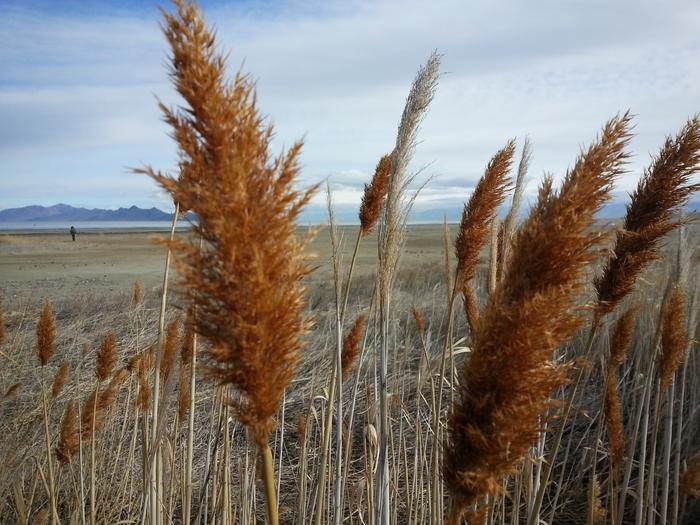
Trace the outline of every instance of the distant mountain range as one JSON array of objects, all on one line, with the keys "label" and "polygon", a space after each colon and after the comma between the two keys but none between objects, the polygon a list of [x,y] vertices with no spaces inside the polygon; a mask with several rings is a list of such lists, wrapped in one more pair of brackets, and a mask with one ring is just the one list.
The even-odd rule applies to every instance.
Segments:
[{"label": "distant mountain range", "polygon": [[121,208],[114,210],[78,208],[64,204],[58,204],[53,206],[45,207],[36,205],[10,209],[0,210],[0,222],[37,222],[60,221],[72,221],[76,222],[85,221],[170,221],[173,216],[156,208],[144,209],[133,206],[129,208]]},{"label": "distant mountain range", "polygon": [[[0,210],[0,223],[7,222],[44,222],[57,221],[68,222],[101,221],[171,221],[172,215],[156,208],[145,209],[134,206],[112,210],[79,208],[63,204],[46,207],[34,205],[25,207]],[[410,222],[442,222],[446,215],[448,222],[454,223],[461,219],[462,207],[456,207],[418,210],[414,208],[410,217]],[[613,201],[605,205],[598,215],[600,219],[622,218],[626,213],[625,203]],[[327,212],[322,208],[309,207],[303,213],[301,219],[302,223],[312,223],[323,222],[327,221]],[[357,208],[341,207],[336,210],[336,220],[344,224],[357,223]],[[686,208],[687,213],[697,213],[700,209],[700,201],[696,200],[690,202]],[[502,208],[501,213],[506,214],[506,208]],[[527,210],[523,208],[523,217]]]}]

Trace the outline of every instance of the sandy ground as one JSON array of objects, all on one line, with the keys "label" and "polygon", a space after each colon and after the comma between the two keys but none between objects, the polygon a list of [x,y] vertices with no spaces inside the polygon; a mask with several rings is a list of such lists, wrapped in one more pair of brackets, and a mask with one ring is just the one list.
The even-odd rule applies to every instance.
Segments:
[{"label": "sandy ground", "polygon": [[[149,290],[161,286],[166,250],[153,241],[167,237],[165,233],[123,232],[116,233],[102,232],[80,234],[74,243],[67,234],[0,234],[0,289],[7,298],[19,296],[50,297],[57,299],[69,298],[88,291],[96,295],[128,291],[135,280],[140,280]],[[441,275],[443,271],[443,228],[439,225],[409,226],[402,261],[402,272],[428,272]],[[331,287],[330,243],[327,229],[322,229],[308,248],[317,256],[316,262],[317,268],[309,278],[310,286]],[[369,277],[376,269],[377,237],[373,234],[362,240],[355,274],[358,278]],[[343,262],[348,265],[357,234],[357,227],[342,227],[339,232],[343,240]]]}]

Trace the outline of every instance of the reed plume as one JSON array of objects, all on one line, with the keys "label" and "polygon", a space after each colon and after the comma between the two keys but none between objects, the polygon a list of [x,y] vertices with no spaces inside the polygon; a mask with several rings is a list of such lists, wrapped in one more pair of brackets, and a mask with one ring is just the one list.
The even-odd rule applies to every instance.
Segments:
[{"label": "reed plume", "polygon": [[376,520],[378,525],[388,525],[390,512],[388,443],[389,438],[388,394],[387,389],[390,304],[391,293],[405,234],[405,225],[413,203],[413,198],[406,198],[407,187],[414,177],[407,175],[408,165],[415,149],[419,127],[436,92],[441,56],[434,52],[417,73],[407,99],[398,129],[396,144],[392,154],[391,172],[379,238],[378,288],[381,332],[381,345],[379,355],[379,436],[377,478],[375,499],[376,505]]},{"label": "reed plume", "polygon": [[184,420],[190,407],[190,386],[188,372],[188,368],[184,366],[179,367],[178,390],[178,407],[177,412],[180,425]]},{"label": "reed plume", "polygon": [[133,301],[136,306],[140,305],[143,299],[143,287],[140,281],[136,280],[133,284]]},{"label": "reed plume", "polygon": [[69,375],[70,369],[69,364],[66,360],[60,367],[55,376],[52,386],[51,392],[51,396],[52,400],[56,400],[60,394],[67,381]]},{"label": "reed plume", "polygon": [[505,266],[509,263],[511,245],[525,188],[525,178],[528,171],[532,156],[532,147],[529,138],[525,137],[517,172],[511,205],[509,211],[504,220],[499,231],[499,253],[498,262],[497,281],[500,281],[504,271]]},{"label": "reed plume", "polygon": [[[108,384],[102,389],[96,388],[84,403],[81,412],[81,433],[83,440],[88,441],[93,438],[93,430],[99,430],[104,424],[107,412],[116,399],[119,392],[119,389],[128,376],[128,372],[124,369],[120,369],[112,378]],[[93,425],[93,417],[94,419],[94,428]]]},{"label": "reed plume", "polygon": [[425,331],[425,320],[422,314],[418,308],[414,305],[411,309],[411,313],[414,319],[415,325],[419,333],[423,338]]},{"label": "reed plume", "polygon": [[497,152],[488,163],[484,174],[477,184],[468,202],[464,207],[459,230],[455,243],[457,259],[456,279],[455,285],[458,290],[464,290],[467,283],[474,278],[479,258],[479,253],[486,239],[490,229],[490,223],[495,216],[499,206],[503,203],[510,185],[508,174],[510,170],[515,149],[515,141],[511,139],[506,146]]},{"label": "reed plume", "polygon": [[343,380],[347,379],[350,372],[361,351],[361,344],[364,333],[366,319],[366,315],[362,314],[357,317],[350,330],[343,340],[341,362],[341,368],[343,376]]},{"label": "reed plume", "polygon": [[[306,296],[300,280],[311,271],[304,250],[307,240],[296,236],[296,220],[316,188],[301,193],[293,188],[299,172],[300,142],[274,159],[269,151],[273,130],[258,110],[253,81],[239,72],[230,83],[225,77],[226,59],[216,50],[214,33],[208,29],[196,7],[190,3],[176,2],[176,13],[164,13],[164,33],[171,49],[170,76],[177,92],[183,97],[185,107],[172,109],[160,104],[178,147],[179,178],[171,178],[148,168],[143,170],[157,181],[182,208],[196,213],[198,220],[192,227],[197,239],[202,238],[204,248],[185,239],[174,239],[170,245],[184,290],[195,307],[194,324],[197,332],[210,341],[208,372],[221,383],[232,386],[240,395],[227,399],[240,419],[249,429],[263,456],[266,474],[273,476],[271,455],[267,443],[282,396],[295,373],[310,323],[305,313]],[[268,517],[275,519],[274,486],[266,476]]]},{"label": "reed plume", "polygon": [[41,366],[45,366],[55,351],[55,342],[56,334],[55,321],[50,302],[45,299],[37,327],[37,339],[36,350]]},{"label": "reed plume", "polygon": [[70,400],[67,405],[61,427],[60,438],[55,452],[57,458],[61,464],[67,463],[79,451],[79,441],[76,422],[76,413],[74,401]]},{"label": "reed plume", "polygon": [[168,324],[160,365],[160,376],[162,384],[167,384],[168,380],[169,379],[178,354],[178,349],[181,345],[179,330],[179,321],[172,321],[169,325]]},{"label": "reed plume", "polygon": [[305,242],[295,236],[296,219],[315,188],[303,193],[292,189],[298,173],[299,142],[274,160],[270,155],[271,125],[266,125],[256,106],[254,84],[240,72],[230,84],[225,80],[225,58],[215,50],[214,34],[208,30],[194,4],[177,2],[177,14],[165,13],[164,33],[172,51],[170,74],[176,89],[185,100],[188,109],[170,109],[161,105],[179,148],[180,162],[179,178],[169,178],[149,169],[145,170],[185,209],[194,211],[199,218],[193,229],[206,246],[203,250],[184,240],[174,239],[172,247],[182,284],[196,308],[194,323],[197,331],[211,342],[209,372],[221,382],[234,386],[242,395],[241,400],[229,400],[258,443],[263,444],[275,426],[274,418],[284,390],[294,375],[309,323],[303,312],[305,303],[304,290],[299,281],[310,269],[302,252]]},{"label": "reed plume", "polygon": [[99,381],[104,381],[111,376],[117,361],[117,356],[116,339],[113,333],[109,332],[103,341],[98,351],[97,355],[95,371],[96,376]]},{"label": "reed plume", "polygon": [[626,353],[631,342],[637,310],[635,306],[624,312],[617,321],[610,345],[610,358],[608,364],[604,405],[605,420],[607,428],[611,463],[616,470],[620,467],[625,454],[626,442],[622,420],[622,410],[617,388],[617,370],[624,362]]},{"label": "reed plume", "polygon": [[542,431],[539,418],[550,404],[550,396],[553,390],[567,382],[568,365],[554,362],[553,351],[573,335],[585,320],[577,301],[584,288],[584,270],[595,258],[595,248],[600,246],[603,236],[593,229],[594,215],[608,198],[613,182],[623,170],[627,157],[625,149],[629,139],[629,114],[608,121],[601,135],[586,151],[582,152],[558,191],[553,191],[550,179],[545,179],[535,206],[514,240],[511,264],[506,268],[503,280],[489,301],[473,336],[472,351],[461,372],[456,401],[448,422],[449,438],[445,445],[444,477],[455,501],[450,516],[452,523],[458,523],[466,508],[477,503],[484,495],[497,493],[502,489],[501,480],[503,476],[514,472]]},{"label": "reed plume", "polygon": [[681,224],[682,220],[673,218],[687,202],[691,194],[700,188],[700,184],[690,184],[690,180],[700,168],[700,118],[696,116],[689,120],[675,138],[668,137],[658,154],[652,158],[651,166],[645,171],[628,205],[622,230],[618,232],[612,253],[601,274],[595,281],[598,298],[598,315],[602,316],[612,311],[632,289],[639,275],[648,263],[658,258],[659,243],[664,236]]},{"label": "reed plume", "polygon": [[660,391],[665,392],[671,384],[676,370],[682,364],[689,341],[686,325],[686,296],[682,287],[677,283],[673,289],[664,308],[662,319],[661,340],[661,348],[659,368],[660,384]]},{"label": "reed plume", "polygon": [[392,164],[391,155],[385,155],[380,160],[377,165],[372,179],[370,184],[365,184],[364,191],[359,212],[360,226],[360,232],[362,236],[368,235],[374,228],[380,219],[386,198],[392,169]]}]

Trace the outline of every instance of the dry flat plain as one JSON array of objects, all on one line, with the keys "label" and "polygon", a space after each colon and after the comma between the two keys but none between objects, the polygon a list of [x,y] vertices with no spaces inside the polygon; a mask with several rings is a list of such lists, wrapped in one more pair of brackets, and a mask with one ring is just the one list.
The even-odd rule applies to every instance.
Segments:
[{"label": "dry flat plain", "polygon": [[[0,288],[6,297],[31,295],[36,298],[50,297],[56,300],[72,298],[88,291],[96,296],[130,291],[133,281],[140,280],[148,290],[156,290],[162,283],[165,248],[155,241],[167,239],[167,234],[160,232],[97,232],[79,234],[76,242],[72,242],[69,235],[56,233],[12,234],[0,235]],[[434,275],[443,275],[443,225],[418,225],[409,227],[402,263],[403,271],[413,273],[423,269]],[[308,249],[316,255],[315,270],[309,278],[310,287],[325,287],[331,284],[330,243],[326,229],[320,229]],[[360,279],[371,278],[376,268],[376,234],[363,239],[357,261],[356,276]],[[344,258],[348,264],[357,233],[357,227],[341,227]]]}]

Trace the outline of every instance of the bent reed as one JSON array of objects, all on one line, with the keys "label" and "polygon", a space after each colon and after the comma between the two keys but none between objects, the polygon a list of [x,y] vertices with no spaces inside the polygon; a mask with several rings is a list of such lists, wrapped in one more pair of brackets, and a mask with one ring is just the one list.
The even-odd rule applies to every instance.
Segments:
[{"label": "bent reed", "polygon": [[440,79],[441,54],[431,53],[412,82],[393,144],[381,145],[374,175],[365,186],[356,229],[336,226],[330,185],[328,191],[330,230],[320,229],[316,247],[328,233],[331,285],[321,282],[325,260],[311,258],[314,231],[297,223],[317,187],[299,190],[301,141],[278,154],[272,152],[273,128],[258,107],[255,83],[241,71],[228,78],[226,56],[196,5],[180,0],[163,15],[170,79],[182,102],[177,107],[158,103],[178,150],[178,171],[167,175],[148,165],[134,171],[152,177],[191,221],[190,229],[161,240],[166,256],[162,287],[157,290],[139,282],[90,310],[84,301],[4,296],[0,303],[0,425],[3,466],[0,472],[0,522],[10,523],[372,524],[577,524],[581,523],[690,524],[700,520],[700,444],[697,334],[700,291],[697,277],[700,230],[684,209],[700,184],[700,118],[691,117],[676,135],[667,138],[640,177],[620,224],[598,218],[628,163],[633,118],[627,112],[611,118],[555,186],[552,176],[543,177],[534,205],[521,217],[533,143],[503,137],[466,204],[459,225],[445,225],[430,249],[445,251],[423,266],[407,258],[416,228],[407,222],[419,188],[411,160]]}]

